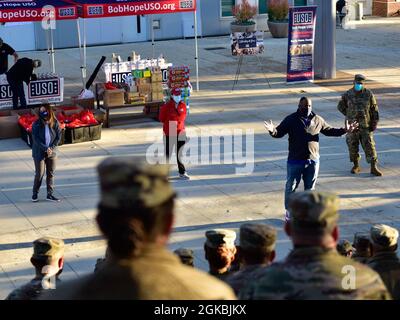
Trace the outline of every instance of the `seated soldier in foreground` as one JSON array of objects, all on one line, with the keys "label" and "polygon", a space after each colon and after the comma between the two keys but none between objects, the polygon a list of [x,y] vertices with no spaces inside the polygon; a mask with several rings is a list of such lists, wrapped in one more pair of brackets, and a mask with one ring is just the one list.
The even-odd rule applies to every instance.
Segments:
[{"label": "seated soldier in foreground", "polygon": [[344,239],[344,240],[339,241],[336,247],[339,254],[343,256],[351,258],[353,254],[354,250],[355,251],[351,244],[348,240]]},{"label": "seated soldier in foreground", "polygon": [[387,288],[392,295],[393,299],[400,300],[400,260],[396,253],[398,246],[398,241],[399,233],[396,229],[386,225],[378,224],[371,227],[370,233],[372,257],[368,261],[367,265],[376,271],[381,277]]},{"label": "seated soldier in foreground", "polygon": [[228,276],[225,281],[234,289],[236,295],[239,296],[240,291],[247,285],[249,281],[257,279],[263,272],[265,268],[271,264],[275,257],[275,249],[277,233],[276,229],[265,224],[257,224],[247,223],[240,226],[240,244],[237,248],[240,261],[241,261],[240,270]]},{"label": "seated soldier in foreground", "polygon": [[341,256],[336,250],[336,246],[339,235],[337,222],[339,217],[338,211],[339,205],[339,199],[333,194],[311,191],[307,191],[299,194],[293,194],[289,206],[292,219],[285,224],[285,231],[292,241],[294,248],[283,262],[273,264],[265,269],[264,275],[251,282],[249,286],[243,290],[239,298],[243,299],[296,300],[343,300],[362,299],[373,300],[390,299],[391,297],[380,277],[376,272],[366,266],[346,257]]},{"label": "seated soldier in foreground", "polygon": [[370,242],[368,233],[364,233],[358,232],[354,235],[353,247],[355,248],[355,253],[353,253],[352,258],[353,259],[358,262],[366,264],[371,256]]},{"label": "seated soldier in foreground", "polygon": [[193,250],[184,248],[179,248],[175,250],[174,249],[174,254],[176,254],[179,258],[183,264],[189,266],[194,267],[194,254]]},{"label": "seated soldier in foreground", "polygon": [[168,165],[148,165],[144,159],[136,157],[112,157],[101,162],[98,167],[101,193],[96,220],[101,231],[107,240],[110,251],[110,256],[102,267],[95,273],[59,287],[42,299],[93,300],[109,300],[113,299],[130,300],[169,300],[192,299],[206,300],[211,299],[236,299],[232,289],[222,282],[202,272],[181,264],[178,257],[166,249],[169,236],[171,232],[174,218],[175,193],[168,179]]},{"label": "seated soldier in foreground", "polygon": [[209,264],[209,274],[212,275],[221,280],[224,280],[230,273],[230,269],[231,265],[235,258],[236,250],[234,242],[236,238],[236,234],[234,231],[226,229],[215,229],[206,231],[205,235],[207,239],[204,245],[205,257]]},{"label": "seated soldier in foreground", "polygon": [[31,258],[31,264],[35,267],[36,277],[22,287],[16,289],[7,296],[6,300],[36,300],[42,292],[50,289],[54,289],[60,282],[58,277],[62,273],[64,262],[64,241],[60,239],[45,237],[35,240],[33,243],[33,254]]}]

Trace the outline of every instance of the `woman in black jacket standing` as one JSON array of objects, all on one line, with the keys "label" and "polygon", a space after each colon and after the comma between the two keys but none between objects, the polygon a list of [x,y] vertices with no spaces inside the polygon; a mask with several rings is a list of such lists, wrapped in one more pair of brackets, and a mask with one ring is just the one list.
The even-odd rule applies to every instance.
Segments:
[{"label": "woman in black jacket standing", "polygon": [[47,176],[46,180],[47,188],[47,200],[57,202],[61,201],[53,195],[54,191],[54,172],[56,167],[57,147],[61,139],[61,130],[58,122],[50,105],[44,105],[40,107],[39,114],[39,119],[32,125],[32,155],[35,165],[35,176],[33,189],[32,202],[38,202],[38,195],[39,191],[45,171]]}]

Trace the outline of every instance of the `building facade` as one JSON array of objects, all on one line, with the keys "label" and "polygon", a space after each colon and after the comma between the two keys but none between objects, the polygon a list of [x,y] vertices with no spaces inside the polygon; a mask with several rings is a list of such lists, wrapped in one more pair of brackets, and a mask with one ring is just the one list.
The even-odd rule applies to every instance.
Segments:
[{"label": "building facade", "polygon": [[[151,40],[152,32],[152,26],[155,26],[154,31],[155,40],[161,40],[194,37],[194,13],[181,13],[146,16],[133,16],[98,19],[86,19],[87,45],[95,45],[129,43],[147,41]],[[239,4],[243,0],[197,0],[198,36],[211,36],[226,35],[230,33],[230,24],[233,20],[232,11],[234,5]],[[8,23],[0,27],[0,36],[18,51],[35,50],[45,50],[47,46],[47,34],[42,28],[40,23]],[[62,21],[57,23],[57,27],[54,33],[55,48],[77,47],[78,43],[76,21]],[[400,8],[400,0],[364,0],[364,14],[386,14]],[[267,23],[267,12],[268,0],[247,0],[258,7],[258,14],[256,20],[258,30],[268,30]],[[313,4],[313,0],[289,0],[289,5],[301,6]]]}]

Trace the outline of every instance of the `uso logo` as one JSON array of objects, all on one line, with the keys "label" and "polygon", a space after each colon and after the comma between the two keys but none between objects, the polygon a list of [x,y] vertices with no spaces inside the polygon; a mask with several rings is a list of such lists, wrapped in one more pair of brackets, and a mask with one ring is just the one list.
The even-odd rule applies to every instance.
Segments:
[{"label": "uso logo", "polygon": [[12,92],[10,87],[7,83],[6,85],[0,85],[0,100],[8,100],[12,99]]},{"label": "uso logo", "polygon": [[111,76],[111,82],[116,83],[124,83],[126,79],[131,73],[132,72],[125,72],[123,73],[112,73]]},{"label": "uso logo", "polygon": [[306,25],[313,24],[313,12],[311,11],[307,11],[303,12],[294,12],[293,15],[293,25]]},{"label": "uso logo", "polygon": [[38,81],[34,81],[30,83],[29,88],[29,98],[46,97],[56,96],[60,95],[60,86],[59,79],[50,79],[52,80]]}]

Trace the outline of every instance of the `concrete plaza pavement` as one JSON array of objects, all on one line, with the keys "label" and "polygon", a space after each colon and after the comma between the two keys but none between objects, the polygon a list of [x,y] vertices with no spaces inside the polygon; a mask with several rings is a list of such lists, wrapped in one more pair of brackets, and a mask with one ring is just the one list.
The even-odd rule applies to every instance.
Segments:
[{"label": "concrete plaza pavement", "polygon": [[[272,39],[268,33],[265,38],[266,51],[261,57],[263,68],[271,85],[269,89],[256,57],[246,57],[238,85],[232,93],[231,89],[238,60],[230,55],[229,37],[204,38],[200,40],[200,69],[201,91],[193,93],[190,112],[187,122],[188,134],[193,140],[199,132],[216,136],[221,129],[231,133],[234,129],[254,130],[254,150],[244,148],[254,159],[254,172],[247,174],[237,175],[234,170],[244,165],[210,163],[188,164],[191,181],[178,181],[175,167],[171,174],[171,180],[178,194],[176,217],[170,248],[189,247],[195,250],[195,264],[202,269],[207,269],[203,254],[204,231],[211,228],[230,228],[237,230],[242,223],[259,221],[269,223],[278,229],[277,259],[282,259],[290,249],[290,241],[283,233],[283,192],[286,174],[287,139],[273,139],[264,131],[263,120],[272,119],[276,125],[288,114],[295,111],[299,98],[305,94],[313,99],[314,110],[335,127],[343,126],[343,116],[335,109],[341,92],[350,86],[354,73],[363,73],[369,78],[368,85],[375,90],[380,108],[381,121],[375,136],[380,163],[384,173],[382,178],[371,177],[363,154],[363,172],[357,176],[351,175],[345,138],[330,138],[321,136],[321,166],[317,189],[339,193],[341,200],[341,212],[340,225],[341,237],[351,240],[355,231],[367,231],[372,223],[384,223],[400,228],[400,184],[399,180],[400,132],[399,108],[400,104],[400,39],[399,35],[400,19],[390,19],[390,23],[362,24],[351,30],[337,30],[337,79],[309,84],[285,85],[287,39]],[[96,259],[104,255],[105,245],[94,222],[99,194],[95,167],[104,157],[120,155],[144,155],[151,144],[162,136],[161,125],[153,120],[142,123],[120,122],[109,129],[103,129],[102,140],[87,143],[61,146],[56,174],[56,193],[63,201],[55,204],[42,201],[34,204],[30,201],[34,170],[30,150],[21,139],[0,140],[0,298],[4,298],[11,290],[32,278],[33,270],[29,262],[32,249],[32,241],[41,236],[53,236],[66,239],[66,264],[62,279],[72,279],[93,271]],[[65,77],[67,97],[79,93],[79,53],[76,48],[57,51],[58,72]],[[193,58],[194,40],[157,41],[155,50],[175,64],[190,64],[194,78]],[[115,51],[125,58],[133,49],[143,56],[151,56],[151,43],[133,44],[88,48],[89,70],[93,70],[102,54],[110,57]],[[46,52],[25,52],[22,56],[46,58]],[[46,191],[42,188],[40,199],[44,199]]]}]

